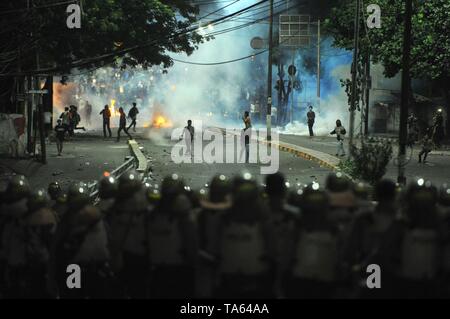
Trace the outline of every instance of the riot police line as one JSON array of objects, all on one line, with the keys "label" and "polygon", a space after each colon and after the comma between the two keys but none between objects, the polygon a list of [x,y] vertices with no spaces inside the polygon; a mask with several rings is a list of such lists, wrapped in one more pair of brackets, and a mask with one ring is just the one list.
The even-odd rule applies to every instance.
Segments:
[{"label": "riot police line", "polygon": [[[93,206],[86,184],[73,184],[65,194],[58,183],[51,183],[47,190],[32,191],[25,177],[14,176],[2,194],[0,222],[0,293],[2,298],[284,298],[349,298],[450,297],[450,267],[450,189],[444,186],[439,189],[421,179],[404,189],[391,181],[383,179],[373,188],[361,183],[354,184],[339,173],[330,174],[323,188],[317,183],[306,185],[289,185],[282,174],[268,175],[264,185],[258,185],[249,173],[230,179],[222,175],[214,176],[206,189],[192,190],[175,174],[164,179],[161,185],[141,181],[137,172],[124,173],[118,180],[111,176],[104,176],[98,183],[98,204]],[[377,264],[381,270],[381,289],[369,289],[366,285],[366,265]],[[67,284],[67,267],[74,264],[81,268],[81,288],[70,288]]]}]

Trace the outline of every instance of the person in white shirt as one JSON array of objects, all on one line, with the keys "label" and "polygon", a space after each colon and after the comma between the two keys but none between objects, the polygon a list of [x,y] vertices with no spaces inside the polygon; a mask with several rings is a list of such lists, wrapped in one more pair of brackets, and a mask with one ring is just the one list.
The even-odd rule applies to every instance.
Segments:
[{"label": "person in white shirt", "polygon": [[338,119],[336,122],[336,126],[334,130],[331,132],[329,133],[332,135],[336,135],[338,143],[336,156],[345,156],[344,143],[344,135],[346,134],[346,130],[345,129],[342,125],[340,120]]}]

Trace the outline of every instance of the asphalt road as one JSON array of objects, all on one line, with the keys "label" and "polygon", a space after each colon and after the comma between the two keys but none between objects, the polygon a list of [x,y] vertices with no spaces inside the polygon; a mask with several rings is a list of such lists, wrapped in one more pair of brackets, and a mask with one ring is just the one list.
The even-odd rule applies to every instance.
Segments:
[{"label": "asphalt road", "polygon": [[[117,144],[114,139],[104,140],[100,131],[91,131],[86,134],[82,133],[73,140],[65,143],[63,157],[56,156],[56,145],[52,143],[48,145],[48,165],[43,165],[34,160],[0,158],[0,179],[6,180],[12,173],[24,174],[28,177],[33,188],[39,188],[46,187],[52,181],[58,181],[65,187],[71,183],[79,181],[90,182],[99,178],[104,171],[111,171],[123,163],[126,156],[130,155],[125,137]],[[151,131],[140,128],[137,133],[131,132],[144,149],[144,153],[148,156],[153,178],[159,183],[164,176],[175,173],[183,177],[187,184],[196,189],[204,187],[214,175],[219,174],[231,176],[245,172],[252,174],[256,180],[262,183],[265,177],[260,168],[268,166],[262,163],[215,163],[209,164],[204,161],[200,163],[175,163],[172,158],[172,152],[179,150],[178,141],[171,141],[169,135],[171,130],[158,129]],[[436,185],[446,182],[450,182],[450,152],[447,150],[433,151],[429,156],[427,164],[417,164],[417,155],[420,149],[414,148],[412,158],[406,168],[406,173],[409,180],[420,177],[431,180]],[[291,184],[300,183],[304,184],[313,181],[323,182],[330,171],[314,162],[299,158],[289,153],[279,151],[279,171],[285,174],[287,179]],[[280,141],[298,145],[331,154],[335,153],[336,144],[333,137],[316,137],[312,139],[304,136],[280,135]],[[397,170],[394,159],[390,164],[386,176],[396,180]],[[205,156],[203,160],[211,160],[211,156],[207,155],[208,143],[204,143],[202,150]],[[230,145],[230,140],[224,139],[223,149]],[[235,154],[239,152],[234,148]]]},{"label": "asphalt road", "polygon": [[[412,151],[409,147],[407,150],[407,154],[408,162],[405,168],[405,173],[408,181],[420,178],[432,181],[436,185],[438,186],[443,183],[450,183],[450,152],[448,148],[444,146],[441,150],[433,150],[428,156],[427,163],[418,164],[418,155],[420,151],[420,146],[415,146]],[[323,137],[315,137],[311,139],[305,136],[287,135],[280,135],[281,142],[285,142],[313,149],[332,155],[336,154],[336,138],[331,136]],[[388,166],[387,172],[385,177],[396,180],[398,175],[397,161],[396,160],[398,149],[395,145],[394,150],[393,158]],[[348,138],[346,141],[345,149],[348,154]]]},{"label": "asphalt road", "polygon": [[32,159],[21,159],[21,160],[2,158],[0,160],[0,173],[2,180],[6,180],[13,173],[25,175],[28,179],[32,188],[46,188],[50,182],[57,181],[65,188],[72,183],[77,182],[91,182],[101,177],[104,171],[111,171],[122,164],[126,156],[130,156],[126,139],[122,139],[118,144],[112,139],[105,140],[100,136],[99,132],[88,132],[88,134],[79,133],[73,140],[65,142],[62,156],[57,156],[56,144],[53,142],[47,145],[47,164],[43,165],[39,161]]},{"label": "asphalt road", "polygon": [[[204,156],[202,163],[177,163],[173,161],[171,153],[182,149],[176,145],[179,141],[171,141],[167,134],[162,133],[162,131],[153,131],[148,134],[149,138],[138,140],[142,145],[146,154],[151,160],[150,165],[152,169],[155,181],[159,182],[166,176],[175,173],[183,177],[187,185],[195,189],[204,188],[213,176],[217,174],[223,174],[229,177],[248,172],[260,183],[263,183],[266,175],[261,173],[261,167],[267,166],[267,164],[260,163],[217,163],[209,164],[204,161],[212,158],[209,156]],[[317,163],[299,158],[291,154],[284,152],[279,152],[279,171],[285,174],[286,178],[292,185],[296,183],[306,184],[315,181],[323,183],[330,170],[319,166]],[[208,142],[205,142],[202,149],[204,155],[209,154],[207,148]],[[233,143],[229,140],[223,139],[224,150],[229,145]],[[239,153],[235,146],[234,153]],[[276,156],[272,157],[275,161]]]}]

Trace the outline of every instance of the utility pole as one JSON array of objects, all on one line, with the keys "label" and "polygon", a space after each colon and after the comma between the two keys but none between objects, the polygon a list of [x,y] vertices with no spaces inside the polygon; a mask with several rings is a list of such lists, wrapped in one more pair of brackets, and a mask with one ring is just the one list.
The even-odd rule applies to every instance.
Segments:
[{"label": "utility pole", "polygon": [[320,31],[320,19],[318,20],[317,39],[317,106],[320,106],[320,89],[321,91],[320,84],[320,68],[321,64],[320,59],[320,42],[321,38]]},{"label": "utility pole", "polygon": [[356,95],[357,87],[356,83],[357,71],[358,56],[359,36],[359,28],[360,0],[356,0],[356,4],[354,26],[354,48],[352,68],[351,99],[350,112],[349,135],[349,150],[350,156],[353,156],[352,151],[353,144],[355,115],[356,103]]},{"label": "utility pole", "polygon": [[[42,102],[42,95],[38,93],[33,95],[33,99],[37,117],[37,123],[39,132],[41,149],[40,150],[41,162],[46,165],[46,151],[44,121],[44,113]],[[39,46],[36,46],[35,57],[37,74],[34,77],[34,86],[36,91],[40,90],[40,82],[38,73],[40,68]],[[31,8],[30,0],[27,3],[28,10]],[[33,38],[36,34],[33,29],[32,31],[32,36]],[[35,24],[31,27],[35,28]],[[37,24],[39,26],[39,20]]]},{"label": "utility pole", "polygon": [[271,120],[272,98],[272,65],[273,43],[273,0],[270,0],[270,4],[269,25],[269,40],[268,63],[268,80],[267,87],[268,93],[267,91],[268,96],[267,101],[267,114],[266,118],[267,124],[267,140],[271,142]]},{"label": "utility pole", "polygon": [[406,154],[407,132],[408,102],[409,104],[411,82],[410,73],[410,60],[411,38],[411,30],[412,0],[406,0],[405,7],[404,35],[403,44],[402,71],[401,95],[400,118],[399,141],[398,166],[398,183],[402,184],[406,184],[405,170]]},{"label": "utility pole", "polygon": [[365,102],[364,131],[364,136],[366,137],[368,136],[369,116],[370,91],[371,87],[370,63],[370,54],[368,51],[366,59],[365,72],[365,91],[366,89],[365,96]]}]

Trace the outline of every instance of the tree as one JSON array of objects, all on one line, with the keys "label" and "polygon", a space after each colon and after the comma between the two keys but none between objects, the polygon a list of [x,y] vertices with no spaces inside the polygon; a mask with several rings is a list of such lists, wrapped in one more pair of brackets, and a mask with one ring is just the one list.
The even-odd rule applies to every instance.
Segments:
[{"label": "tree", "polygon": [[[413,78],[431,81],[433,86],[440,89],[446,102],[447,114],[450,115],[450,96],[448,82],[450,78],[450,35],[448,31],[450,27],[450,2],[446,0],[415,0],[413,6],[412,27],[411,74]],[[402,70],[403,20],[404,22],[404,0],[373,0],[369,3],[378,4],[381,9],[381,28],[368,29],[366,25],[367,13],[365,7],[361,8],[363,13],[360,23],[360,48],[361,56],[366,56],[367,52],[370,52],[373,62],[382,64],[384,68],[384,74],[388,77],[393,77]],[[352,0],[341,0],[339,4],[333,8],[329,19],[325,20],[325,30],[334,37],[334,46],[350,50],[353,46],[353,23],[356,1]],[[447,116],[447,129],[450,129],[449,116]]]},{"label": "tree", "polygon": [[[66,21],[69,15],[66,11],[68,3],[54,0],[5,0],[0,5],[0,26],[2,41],[0,45],[0,92],[5,96],[11,95],[14,79],[5,77],[10,74],[60,74],[69,73],[73,68],[82,69],[90,69],[109,64],[120,67],[141,65],[145,67],[162,64],[166,68],[171,66],[173,62],[167,53],[171,52],[191,54],[205,38],[192,30],[199,10],[188,1],[180,0],[97,0],[81,1],[82,9],[81,28],[67,28]],[[36,58],[39,54],[39,68],[37,68]]]}]

